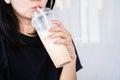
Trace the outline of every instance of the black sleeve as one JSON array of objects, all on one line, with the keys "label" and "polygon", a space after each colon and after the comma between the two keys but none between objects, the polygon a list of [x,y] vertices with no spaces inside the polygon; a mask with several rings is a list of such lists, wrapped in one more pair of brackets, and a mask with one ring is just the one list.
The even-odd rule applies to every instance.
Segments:
[{"label": "black sleeve", "polygon": [[76,62],[76,71],[77,71],[81,69],[82,69],[82,67],[79,56],[78,55],[74,42],[73,43],[75,50],[75,52],[77,57]]},{"label": "black sleeve", "polygon": [[4,52],[4,48],[3,43],[0,37],[0,80],[6,80],[5,77],[6,79],[5,74],[5,70],[6,62]]}]

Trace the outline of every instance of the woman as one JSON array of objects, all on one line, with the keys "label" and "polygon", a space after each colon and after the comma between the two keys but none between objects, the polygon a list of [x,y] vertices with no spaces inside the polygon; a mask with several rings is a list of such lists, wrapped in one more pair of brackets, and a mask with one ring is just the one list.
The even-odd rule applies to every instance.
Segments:
[{"label": "woman", "polygon": [[51,8],[53,7],[55,1],[54,0],[50,1],[52,0],[0,0],[0,80],[76,80],[76,71],[77,71],[82,68],[78,56],[74,53],[76,53],[76,51],[72,42],[70,34],[63,26],[61,22],[57,20],[52,21],[53,24],[57,25],[57,27],[51,28],[49,31],[54,33],[48,37],[52,38],[61,37],[62,39],[54,42],[57,45],[64,44],[67,48],[71,56],[72,61],[61,68],[55,68],[44,47],[42,43],[35,30],[31,24],[31,17],[33,13],[36,9],[37,7],[42,8],[48,7]]}]

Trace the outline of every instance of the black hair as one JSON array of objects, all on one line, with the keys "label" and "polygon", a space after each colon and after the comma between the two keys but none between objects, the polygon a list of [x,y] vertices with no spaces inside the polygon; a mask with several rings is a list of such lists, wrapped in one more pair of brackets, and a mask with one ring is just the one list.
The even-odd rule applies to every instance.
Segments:
[{"label": "black hair", "polygon": [[48,2],[46,6],[47,7],[53,9],[55,2],[55,0],[48,0]]},{"label": "black hair", "polygon": [[[5,4],[7,3],[3,0],[0,0],[0,39],[2,37],[6,39],[4,40],[6,40],[13,45],[19,45],[23,44],[23,43],[20,38],[19,35],[20,35],[18,31],[19,27],[18,28],[19,24],[18,19],[14,12],[13,13],[13,9],[11,5],[12,4]],[[46,7],[51,8],[52,9],[55,3],[55,0],[48,0]]]}]

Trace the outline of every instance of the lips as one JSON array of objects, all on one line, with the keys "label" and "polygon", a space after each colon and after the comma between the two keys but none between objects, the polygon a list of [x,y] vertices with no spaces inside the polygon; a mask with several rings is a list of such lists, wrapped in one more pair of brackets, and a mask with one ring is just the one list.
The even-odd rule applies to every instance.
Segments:
[{"label": "lips", "polygon": [[32,7],[33,11],[36,11],[38,7],[39,8],[41,7],[39,6],[36,6]]}]

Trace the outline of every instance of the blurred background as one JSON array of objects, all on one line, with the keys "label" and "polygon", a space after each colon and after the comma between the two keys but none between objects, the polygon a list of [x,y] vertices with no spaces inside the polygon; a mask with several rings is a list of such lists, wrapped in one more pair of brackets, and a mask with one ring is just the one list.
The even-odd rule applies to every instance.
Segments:
[{"label": "blurred background", "polygon": [[120,80],[120,36],[120,0],[57,0],[54,9],[56,17],[57,18],[64,24],[66,29],[68,29],[71,33],[77,49],[83,68],[77,72],[77,80]]}]

